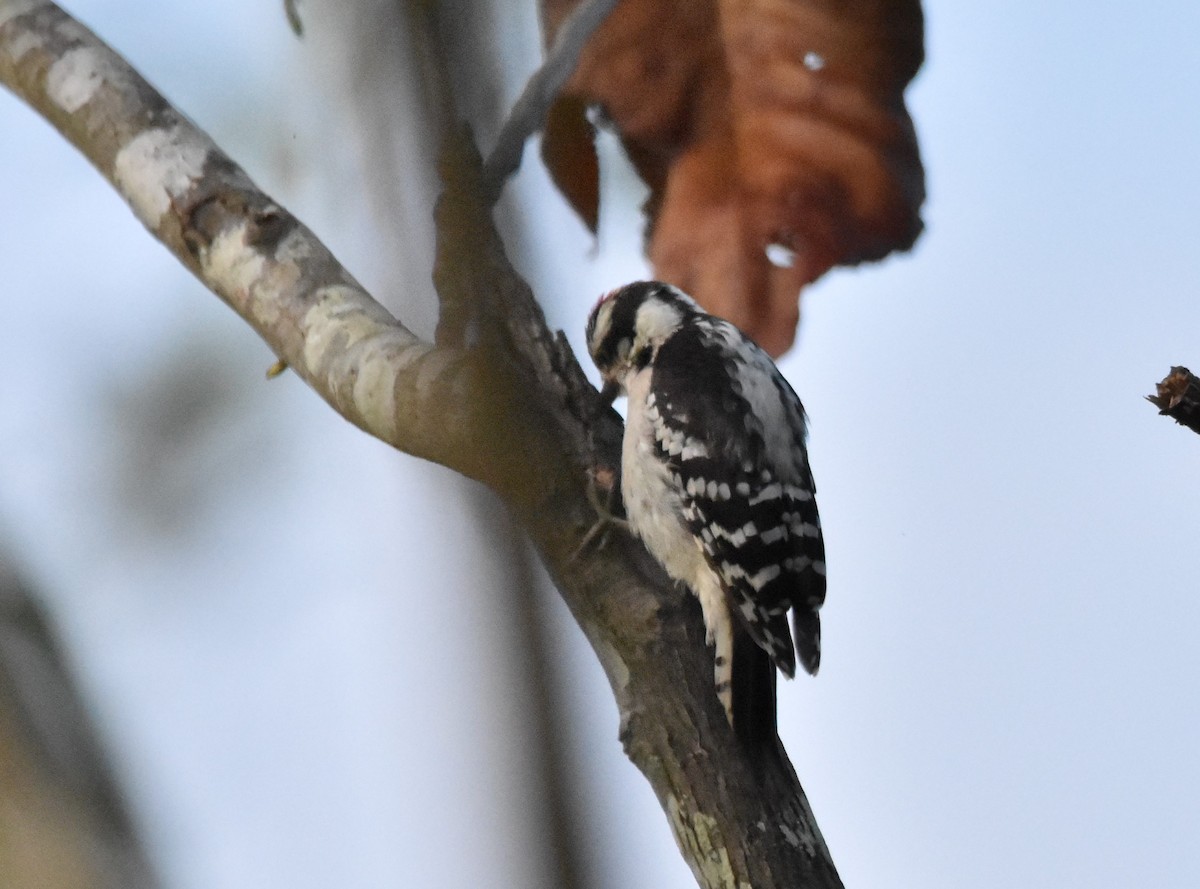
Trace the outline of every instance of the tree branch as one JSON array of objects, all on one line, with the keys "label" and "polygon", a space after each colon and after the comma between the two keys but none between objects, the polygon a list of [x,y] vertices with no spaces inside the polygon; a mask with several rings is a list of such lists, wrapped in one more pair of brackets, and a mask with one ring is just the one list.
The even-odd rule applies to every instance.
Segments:
[{"label": "tree branch", "polygon": [[439,243],[435,277],[441,299],[473,302],[472,327],[450,344],[424,343],[378,305],[304,225],[258,189],[236,165],[97,38],[53,4],[42,0],[0,0],[0,80],[60,130],[118,190],[148,229],[196,276],[236,311],[311,387],[347,420],[406,453],[436,461],[487,484],[506,502],[530,536],[605,669],[619,707],[622,742],[659,797],[684,855],[702,887],[836,887],[841,885],[806,798],[784,754],[756,769],[743,757],[711,687],[711,662],[694,598],[671,585],[641,545],[623,534],[573,557],[596,516],[585,493],[589,474],[619,462],[621,420],[599,400],[560,334],[551,334],[529,288],[512,270],[493,226],[478,157],[467,139],[452,140],[443,165],[446,187],[437,212]]},{"label": "tree branch", "polygon": [[1167,377],[1157,384],[1157,390],[1155,395],[1146,396],[1146,399],[1159,408],[1159,413],[1170,417],[1195,432],[1200,433],[1200,379],[1184,366],[1172,367]]},{"label": "tree branch", "polygon": [[0,548],[0,870],[3,886],[89,887],[99,889],[155,889],[160,885],[138,838],[87,709],[78,691],[58,636],[36,594],[16,568],[12,553]]},{"label": "tree branch", "polygon": [[593,34],[617,5],[617,0],[585,0],[563,23],[551,46],[546,60],[529,80],[511,111],[485,164],[484,183],[485,193],[492,204],[496,201],[505,182],[518,169],[527,139],[541,128],[556,97],[575,69],[583,49]]}]

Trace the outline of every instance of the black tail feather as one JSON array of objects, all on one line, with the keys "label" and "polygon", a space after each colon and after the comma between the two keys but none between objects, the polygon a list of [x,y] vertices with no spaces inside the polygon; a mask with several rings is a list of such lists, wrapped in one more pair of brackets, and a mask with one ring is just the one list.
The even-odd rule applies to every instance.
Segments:
[{"label": "black tail feather", "polygon": [[808,673],[814,675],[818,672],[821,655],[821,629],[819,612],[813,609],[800,606],[793,609],[794,634],[799,660]]},{"label": "black tail feather", "polygon": [[775,751],[778,746],[776,700],[777,670],[769,655],[757,645],[745,630],[738,626],[734,634],[732,679],[733,725],[736,735],[749,756],[757,758],[767,751]]}]

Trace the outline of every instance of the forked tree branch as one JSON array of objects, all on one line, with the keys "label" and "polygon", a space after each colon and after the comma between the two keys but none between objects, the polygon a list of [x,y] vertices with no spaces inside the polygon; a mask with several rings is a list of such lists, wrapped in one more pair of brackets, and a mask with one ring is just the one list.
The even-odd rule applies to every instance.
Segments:
[{"label": "forked tree branch", "polygon": [[441,329],[437,345],[420,340],[370,297],[309,230],[261,191],[238,167],[109,48],[55,5],[44,0],[0,0],[0,80],[70,139],[122,195],[142,222],[186,267],[251,325],[275,352],[344,418],[401,451],[446,465],[491,487],[525,527],[607,673],[616,699],[625,750],[652,783],[685,857],[702,887],[838,887],[842,884],[786,755],[753,770],[741,753],[713,693],[702,624],[693,598],[671,586],[640,545],[620,533],[574,557],[595,516],[586,493],[589,475],[619,461],[620,419],[600,402],[561,336],[551,334],[529,288],[512,270],[492,223],[478,157],[467,139],[454,140],[443,160],[446,187],[437,212],[439,244],[435,276],[443,306],[470,306],[463,323]]}]

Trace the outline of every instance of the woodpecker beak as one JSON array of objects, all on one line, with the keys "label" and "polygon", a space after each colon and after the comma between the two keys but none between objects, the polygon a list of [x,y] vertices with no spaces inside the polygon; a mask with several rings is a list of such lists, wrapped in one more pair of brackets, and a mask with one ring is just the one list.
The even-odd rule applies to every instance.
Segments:
[{"label": "woodpecker beak", "polygon": [[601,398],[605,404],[611,406],[620,394],[620,384],[614,379],[606,379],[600,391]]}]

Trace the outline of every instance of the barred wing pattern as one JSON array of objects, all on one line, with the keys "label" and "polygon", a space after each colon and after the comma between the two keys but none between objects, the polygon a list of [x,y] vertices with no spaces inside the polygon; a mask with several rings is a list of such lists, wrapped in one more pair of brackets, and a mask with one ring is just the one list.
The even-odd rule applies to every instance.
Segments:
[{"label": "barred wing pattern", "polygon": [[[681,328],[662,344],[656,357],[647,407],[655,424],[655,441],[683,496],[683,518],[700,544],[709,563],[722,579],[732,614],[789,678],[795,674],[796,650],[806,671],[816,673],[820,658],[820,626],[818,610],[825,598],[824,546],[805,446],[805,421],[801,402],[770,359],[728,322],[709,318]],[[787,623],[787,610],[794,609],[795,647]]]}]

